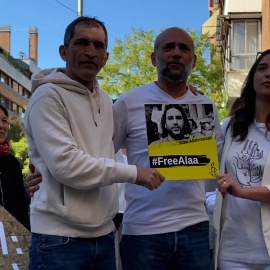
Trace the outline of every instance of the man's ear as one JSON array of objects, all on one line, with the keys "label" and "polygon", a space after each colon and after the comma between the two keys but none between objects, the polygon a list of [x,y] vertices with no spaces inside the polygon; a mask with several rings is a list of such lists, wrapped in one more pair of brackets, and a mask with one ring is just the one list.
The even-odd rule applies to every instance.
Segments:
[{"label": "man's ear", "polygon": [[64,62],[65,61],[66,61],[67,56],[66,49],[67,49],[64,45],[60,45],[59,48],[59,52],[60,56]]},{"label": "man's ear", "polygon": [[106,64],[109,58],[109,53],[107,52],[105,57],[104,58],[102,63],[102,67],[104,67]]},{"label": "man's ear", "polygon": [[192,69],[195,68],[196,64],[197,58],[196,54],[194,54],[193,65],[192,64]]},{"label": "man's ear", "polygon": [[156,67],[156,55],[154,51],[151,55],[151,61],[153,66]]}]

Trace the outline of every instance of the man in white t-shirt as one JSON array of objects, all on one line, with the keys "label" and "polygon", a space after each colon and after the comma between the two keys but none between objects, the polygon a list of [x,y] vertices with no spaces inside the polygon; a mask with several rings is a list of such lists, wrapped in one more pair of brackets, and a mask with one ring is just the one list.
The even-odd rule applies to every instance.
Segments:
[{"label": "man in white t-shirt", "polygon": [[[210,270],[209,241],[209,220],[205,207],[205,180],[183,180],[181,181],[166,181],[157,190],[150,192],[134,185],[126,184],[125,193],[127,204],[123,221],[123,233],[120,247],[123,269],[134,270],[158,270],[171,269]],[[144,104],[185,104],[192,103],[213,105],[215,129],[218,148],[220,151],[223,143],[216,106],[213,101],[207,97],[202,95],[194,96],[187,86],[187,80],[196,63],[196,58],[193,41],[189,34],[180,28],[174,27],[164,30],[155,40],[154,51],[151,56],[152,64],[157,68],[158,80],[154,83],[136,88],[120,96],[114,105],[115,136],[114,137],[115,149],[126,148],[129,164],[149,168],[148,144],[145,117]],[[178,179],[181,180],[181,174]]]}]

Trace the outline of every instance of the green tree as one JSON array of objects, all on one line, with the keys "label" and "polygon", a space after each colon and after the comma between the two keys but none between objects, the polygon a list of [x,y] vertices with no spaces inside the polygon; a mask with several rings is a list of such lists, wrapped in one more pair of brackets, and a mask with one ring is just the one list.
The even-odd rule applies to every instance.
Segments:
[{"label": "green tree", "polygon": [[15,142],[14,141],[10,141],[11,147],[13,151],[21,166],[23,175],[25,177],[30,171],[28,167],[29,163],[28,149],[27,146],[27,140],[25,136],[23,136],[19,141]]},{"label": "green tree", "polygon": [[[154,38],[152,30],[144,30],[132,28],[131,34],[124,37],[124,40],[116,39],[115,44],[110,55],[109,61],[100,74],[103,78],[101,86],[114,98],[117,98],[120,94],[141,85],[150,83],[157,79],[156,69],[152,66],[150,58],[152,51],[153,53]],[[222,84],[223,72],[219,56],[214,53],[214,49],[211,45],[207,34],[201,35],[196,34],[196,32],[186,29],[193,38],[195,45],[195,50],[197,57],[197,63],[189,79],[189,83],[196,86],[215,101],[221,114],[219,118],[223,119],[227,115],[226,108],[223,108],[224,100],[224,96],[222,90]],[[207,60],[211,57],[207,57],[211,52],[214,56],[211,61]]]},{"label": "green tree", "polygon": [[30,171],[28,167],[29,163],[28,150],[27,145],[27,141],[25,136],[21,125],[17,123],[15,123],[9,130],[8,135],[8,139],[10,142],[11,147],[13,152],[14,152],[15,156],[18,160],[22,169],[23,176],[25,177]]},{"label": "green tree", "polygon": [[156,69],[151,65],[150,58],[153,48],[154,39],[152,30],[145,31],[132,28],[132,34],[126,36],[124,41],[117,39],[115,41],[115,45],[110,56],[109,61],[103,69],[100,74],[103,78],[101,86],[105,88],[109,95],[117,97],[122,93],[138,86],[152,82],[156,77]]},{"label": "green tree", "polygon": [[11,141],[17,142],[24,136],[22,128],[20,124],[16,123],[9,129],[7,138],[9,141],[13,140]]}]

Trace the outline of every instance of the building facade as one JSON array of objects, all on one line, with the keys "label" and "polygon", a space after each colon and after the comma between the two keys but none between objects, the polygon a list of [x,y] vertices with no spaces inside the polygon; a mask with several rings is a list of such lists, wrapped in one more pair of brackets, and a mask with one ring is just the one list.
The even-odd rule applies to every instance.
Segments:
[{"label": "building facade", "polygon": [[221,54],[222,63],[224,70],[224,95],[226,95],[226,105],[230,106],[235,99],[235,98],[239,96],[244,81],[249,71],[257,56],[257,53],[270,48],[270,0],[209,0],[209,7],[210,17],[206,23],[202,26],[202,33],[208,33],[212,43],[215,45],[217,53]]},{"label": "building facade", "polygon": [[22,115],[25,110],[31,95],[30,91],[31,87],[30,78],[33,73],[39,70],[37,65],[38,61],[38,30],[34,27],[29,27],[29,58],[25,59],[23,52],[20,59],[13,58],[10,54],[11,34],[11,27],[8,25],[0,25],[0,103],[7,108],[11,116],[11,123],[14,122],[20,121]]}]

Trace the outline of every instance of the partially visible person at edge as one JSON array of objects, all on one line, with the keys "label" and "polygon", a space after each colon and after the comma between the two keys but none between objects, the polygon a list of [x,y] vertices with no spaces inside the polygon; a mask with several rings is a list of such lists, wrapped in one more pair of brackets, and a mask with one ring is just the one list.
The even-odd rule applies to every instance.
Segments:
[{"label": "partially visible person at edge", "polygon": [[199,132],[199,130],[197,122],[193,119],[188,119],[191,131],[190,136],[191,138],[196,137],[202,136],[201,132]]},{"label": "partially visible person at edge", "polygon": [[217,231],[217,242],[216,246],[218,249],[216,259],[218,259],[218,270],[233,270],[237,269],[250,270],[270,270],[270,161],[270,49],[260,55],[251,68],[242,89],[241,95],[234,103],[230,114],[230,118],[223,122],[223,130],[226,135],[223,153],[220,166],[221,173],[217,176],[217,184],[220,192],[217,193],[216,204],[214,214],[214,224]]},{"label": "partially visible person at edge", "polygon": [[108,57],[107,47],[108,41],[107,31],[103,23],[95,18],[79,17],[68,25],[65,32],[64,44],[59,47],[60,56],[67,63],[65,68],[61,68],[43,70],[33,76],[32,81],[32,96],[23,119],[24,130],[28,141],[29,157],[34,166],[42,175],[43,181],[39,189],[32,199],[31,206],[31,212],[32,244],[30,250],[30,270],[35,270],[40,268],[49,269],[81,269],[116,270],[113,229],[114,230],[113,218],[118,211],[118,198],[117,185],[112,184],[126,182],[139,185],[150,190],[156,189],[165,180],[163,176],[153,169],[137,168],[133,165],[117,163],[113,160],[115,152],[113,145],[113,122],[112,101],[106,92],[99,88],[96,76],[102,67],[106,64]]},{"label": "partially visible person at edge", "polygon": [[[205,206],[205,180],[181,180],[181,173],[178,181],[165,181],[160,188],[151,193],[144,189],[127,183],[125,187],[125,197],[127,201],[127,205],[123,220],[123,234],[120,246],[121,257],[124,270],[163,270],[168,269],[199,270],[210,270],[209,239],[209,229],[208,216]],[[139,87],[121,95],[113,106],[114,111],[115,131],[114,141],[116,150],[125,147],[127,151],[128,163],[147,168],[149,167],[148,144],[145,120],[145,113],[144,104],[187,104],[191,103],[204,104],[213,104],[215,122],[217,146],[220,152],[223,142],[216,106],[213,101],[207,97],[202,95],[194,96],[187,86],[187,80],[196,63],[196,58],[193,41],[189,34],[180,28],[174,27],[167,29],[158,35],[155,41],[154,50],[151,56],[152,64],[157,68],[158,80],[150,84]]]},{"label": "partially visible person at edge", "polygon": [[166,104],[165,107],[160,123],[162,132],[162,138],[159,140],[153,142],[152,144],[154,144],[173,141],[176,140],[181,140],[189,137],[191,130],[188,120],[188,119],[185,113],[179,104]]},{"label": "partially visible person at edge", "polygon": [[13,155],[8,141],[7,140],[7,135],[9,127],[8,119],[9,115],[7,109],[0,104],[0,204],[13,216],[23,225],[30,231],[29,209],[30,197],[26,188],[24,184],[21,168],[17,159]]}]

